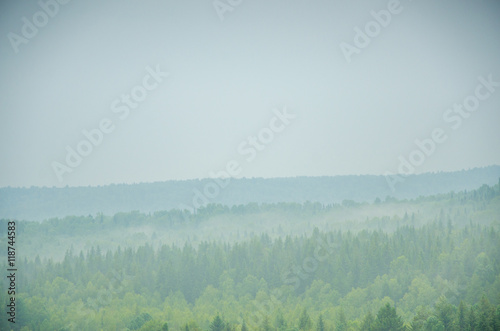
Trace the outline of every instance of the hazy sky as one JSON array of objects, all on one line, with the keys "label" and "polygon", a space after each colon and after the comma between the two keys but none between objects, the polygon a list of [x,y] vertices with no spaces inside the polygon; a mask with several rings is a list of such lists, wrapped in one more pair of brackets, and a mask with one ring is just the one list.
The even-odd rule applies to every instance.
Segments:
[{"label": "hazy sky", "polygon": [[[270,177],[397,173],[404,157],[409,163],[412,156],[414,173],[458,170],[500,163],[500,84],[479,82],[478,77],[500,83],[500,2],[443,0],[359,1],[220,0],[218,13],[211,0],[145,1],[72,1],[54,6],[54,0],[41,0],[47,4],[45,11],[37,1],[3,1],[0,7],[0,110],[0,186],[65,186],[144,182],[209,177],[210,172],[224,170],[229,162],[241,177]],[[435,148],[427,144],[420,153],[414,140],[431,138],[435,129]],[[369,44],[359,36],[356,27],[369,30]],[[98,129],[102,130],[89,139],[81,132]],[[465,102],[470,110],[447,110]],[[277,117],[285,108],[290,119]],[[352,51],[348,61],[341,46]],[[68,156],[68,149],[86,156]],[[379,12],[378,24],[372,11]],[[151,74],[155,69],[168,74]]]}]

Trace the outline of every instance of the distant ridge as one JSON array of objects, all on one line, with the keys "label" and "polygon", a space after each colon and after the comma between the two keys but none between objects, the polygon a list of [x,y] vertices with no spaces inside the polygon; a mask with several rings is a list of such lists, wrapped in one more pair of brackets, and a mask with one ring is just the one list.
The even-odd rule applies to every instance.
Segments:
[{"label": "distant ridge", "polygon": [[493,185],[499,182],[500,174],[500,165],[453,172],[429,173],[409,176],[402,182],[396,184],[393,192],[385,176],[359,175],[324,177],[315,177],[231,179],[229,184],[223,189],[213,179],[172,181],[137,184],[116,184],[99,187],[33,188],[0,188],[0,218],[8,218],[38,221],[48,218],[101,213],[110,214],[135,210],[146,212],[175,209],[189,209],[205,203],[218,203],[230,206],[234,205],[252,203],[303,202],[308,201],[326,204],[337,203],[348,200],[373,202],[377,198],[384,199],[389,196],[401,199],[410,199],[421,196],[475,189],[485,184]]}]

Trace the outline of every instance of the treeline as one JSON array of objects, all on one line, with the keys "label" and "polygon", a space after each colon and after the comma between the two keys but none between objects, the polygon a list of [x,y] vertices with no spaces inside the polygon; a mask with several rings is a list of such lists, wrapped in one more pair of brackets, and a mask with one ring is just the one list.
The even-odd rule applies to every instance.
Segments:
[{"label": "treeline", "polygon": [[378,198],[384,200],[388,195],[400,199],[409,199],[454,191],[473,190],[483,184],[492,185],[496,184],[500,175],[500,166],[489,167],[446,173],[430,173],[400,177],[393,185],[387,177],[367,175],[357,176],[275,178],[271,179],[255,178],[231,179],[230,184],[223,187],[215,186],[219,193],[215,195],[204,193],[207,187],[216,184],[213,179],[174,181],[151,183],[110,185],[99,187],[76,187],[52,188],[46,187],[14,188],[8,187],[0,188],[0,218],[11,218],[41,221],[52,217],[77,216],[101,213],[111,215],[120,212],[129,212],[135,210],[146,213],[164,210],[192,208],[212,203],[230,206],[237,205],[244,205],[254,202],[259,204],[264,203],[294,202],[302,204],[307,201],[318,202],[322,204],[340,203],[345,200],[360,202],[371,202]]},{"label": "treeline", "polygon": [[[289,202],[271,203],[250,203],[230,206],[219,204],[209,204],[198,209],[194,212],[184,209],[177,209],[158,211],[150,213],[142,213],[138,211],[124,212],[119,212],[111,216],[100,213],[84,216],[68,216],[60,218],[51,218],[41,222],[22,221],[18,222],[18,233],[28,235],[53,234],[58,235],[89,234],[104,230],[126,228],[132,226],[152,225],[158,228],[169,229],[189,224],[198,224],[216,216],[224,216],[235,217],[269,212],[273,212],[295,217],[309,218],[315,215],[322,214],[347,208],[355,209],[370,204],[357,202],[350,200],[345,200],[340,203],[325,204],[307,201],[302,203]],[[467,206],[471,207],[469,212],[486,209],[486,204],[500,195],[500,183],[492,186],[484,185],[475,190],[448,193],[431,196],[421,196],[413,200],[399,200],[388,196],[384,199],[375,199],[374,204],[401,204],[410,202],[414,204],[428,202],[441,204],[450,211],[453,207]],[[0,236],[6,234],[6,227],[1,225],[13,219],[0,219]],[[411,215],[406,215],[402,221],[407,221]],[[443,215],[438,215],[440,220],[444,219]],[[448,215],[449,218],[457,215]]]},{"label": "treeline", "polygon": [[[68,251],[62,262],[37,259],[19,261],[17,328],[27,330],[118,330],[125,329],[159,330],[166,325],[175,330],[211,329],[218,313],[225,327],[239,331],[244,325],[249,330],[307,330],[318,327],[320,315],[325,329],[346,330],[379,330],[383,319],[390,319],[413,330],[459,330],[462,325],[472,325],[471,330],[497,330],[500,293],[500,236],[497,226],[471,225],[457,229],[451,221],[436,221],[418,228],[405,226],[390,234],[379,231],[363,231],[356,233],[337,231],[327,233],[316,230],[312,235],[273,239],[264,235],[239,243],[205,242],[196,249],[187,244],[182,247],[165,245],[156,250],[147,245],[135,249],[127,248],[103,253],[98,246],[85,253],[74,254]],[[6,293],[4,280],[1,295]]]}]

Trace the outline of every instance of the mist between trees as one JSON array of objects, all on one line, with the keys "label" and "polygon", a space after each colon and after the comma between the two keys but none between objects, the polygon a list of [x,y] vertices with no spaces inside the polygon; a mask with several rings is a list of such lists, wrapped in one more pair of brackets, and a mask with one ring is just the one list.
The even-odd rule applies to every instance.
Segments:
[{"label": "mist between trees", "polygon": [[[174,330],[297,330],[322,329],[329,330],[387,330],[388,324],[397,329],[427,330],[433,326],[447,330],[459,330],[461,325],[495,328],[498,322],[500,278],[500,241],[498,213],[500,209],[500,188],[498,184],[471,191],[431,196],[409,201],[392,200],[370,204],[346,203],[342,205],[323,206],[319,204],[252,204],[231,208],[220,205],[209,205],[186,222],[180,210],[153,214],[127,213],[47,220],[41,223],[18,221],[19,248],[23,255],[20,265],[17,326],[26,330],[94,330],[101,329],[160,330],[168,328]],[[166,234],[170,232],[185,233],[184,242],[172,243]],[[273,225],[260,232],[249,232],[254,222],[259,226],[267,222]],[[61,259],[52,259],[51,254],[69,248]],[[318,252],[318,242],[327,250]],[[240,223],[241,227],[231,228],[231,224]],[[2,288],[2,302],[6,299]]]}]

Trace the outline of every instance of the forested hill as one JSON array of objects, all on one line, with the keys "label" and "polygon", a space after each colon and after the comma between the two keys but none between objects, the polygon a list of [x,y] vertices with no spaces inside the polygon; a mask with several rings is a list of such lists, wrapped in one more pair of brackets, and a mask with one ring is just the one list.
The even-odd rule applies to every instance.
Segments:
[{"label": "forested hill", "polygon": [[421,196],[475,189],[484,184],[491,185],[498,183],[500,176],[500,165],[455,172],[412,175],[405,177],[391,177],[367,175],[355,176],[275,178],[271,179],[254,178],[250,179],[231,179],[229,183],[217,181],[213,179],[175,181],[135,184],[126,184],[90,187],[41,188],[37,187],[25,188],[0,188],[0,218],[10,218],[32,220],[40,220],[52,217],[60,217],[68,215],[84,215],[100,213],[111,214],[136,210],[143,212],[174,209],[188,209],[209,203],[218,203],[230,206],[254,202],[261,203],[294,202],[301,203],[308,201],[326,204],[337,203],[348,200],[373,202],[376,198],[384,199],[389,196],[401,199],[409,199]]},{"label": "forested hill", "polygon": [[[89,217],[68,217],[41,222],[15,221],[16,238],[7,237],[7,220],[0,220],[0,250],[7,252],[8,241],[16,239],[16,323],[13,329],[6,318],[0,319],[0,330],[38,330],[241,331],[355,331],[500,330],[500,184],[471,191],[423,197],[416,200],[322,206],[310,203],[303,204],[285,203],[262,205],[252,204],[230,208],[220,205],[211,205],[185,218],[177,211],[159,212],[146,215],[135,212]],[[8,289],[11,281],[8,276],[0,282],[0,304],[9,307]],[[0,269],[7,270],[8,258],[0,259]],[[184,242],[173,241],[184,237]]]}]

